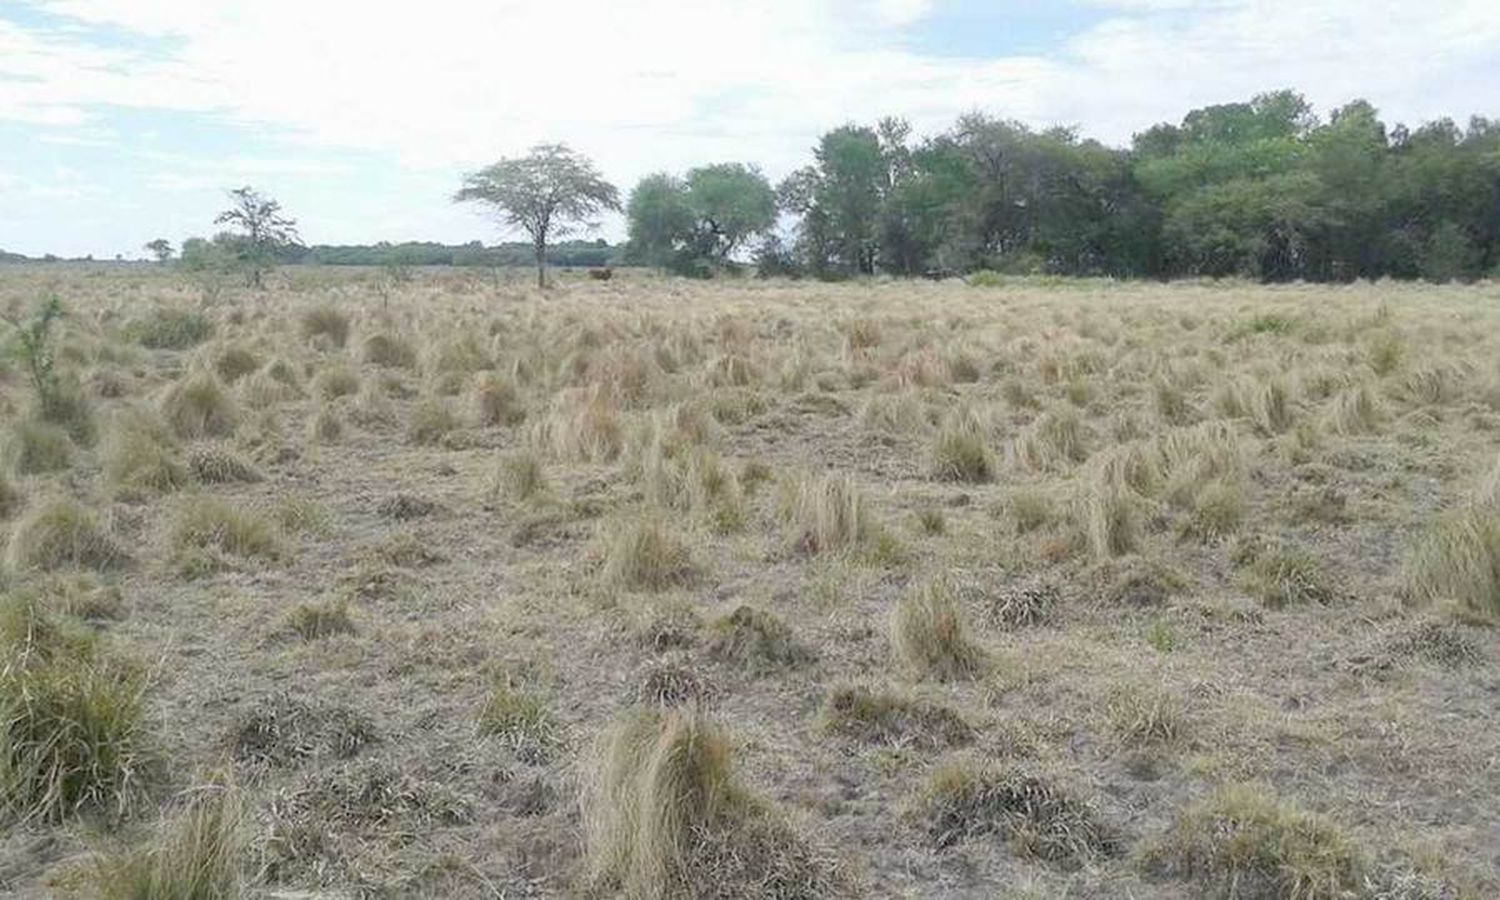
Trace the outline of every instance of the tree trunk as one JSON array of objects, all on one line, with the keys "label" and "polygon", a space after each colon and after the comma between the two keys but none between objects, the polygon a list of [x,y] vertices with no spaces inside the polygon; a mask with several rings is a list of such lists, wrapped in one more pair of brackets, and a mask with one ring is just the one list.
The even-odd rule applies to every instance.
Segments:
[{"label": "tree trunk", "polygon": [[537,286],[539,290],[544,290],[546,286],[546,251],[544,239],[538,239],[534,244],[534,248],[537,271]]}]

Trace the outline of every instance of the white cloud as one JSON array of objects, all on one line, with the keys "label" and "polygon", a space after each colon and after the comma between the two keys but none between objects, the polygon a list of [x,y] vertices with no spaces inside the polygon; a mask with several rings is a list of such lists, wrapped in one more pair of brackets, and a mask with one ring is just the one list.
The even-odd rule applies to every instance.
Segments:
[{"label": "white cloud", "polygon": [[[647,171],[727,158],[759,162],[774,177],[803,162],[819,132],[843,122],[906,114],[922,132],[943,128],[962,112],[979,108],[1039,124],[1078,124],[1086,134],[1117,142],[1156,121],[1177,119],[1190,108],[1279,87],[1299,88],[1323,108],[1364,95],[1395,121],[1500,110],[1500,21],[1490,0],[1212,0],[1086,0],[1096,21],[1044,57],[960,58],[922,54],[903,42],[904,29],[921,19],[930,42],[940,29],[943,4],[925,0],[697,0],[576,0],[566,3],[513,0],[430,0],[418,6],[312,0],[32,0],[48,13],[150,39],[132,44],[100,45],[96,30],[24,28],[0,16],[0,117],[54,132],[88,124],[97,104],[213,113],[289,141],[287,156],[361,151],[452,181],[458,172],[544,140],[565,140],[595,157],[609,176],[625,186]],[[206,160],[210,168],[166,167],[156,186],[184,191],[224,182],[223,160]]]}]

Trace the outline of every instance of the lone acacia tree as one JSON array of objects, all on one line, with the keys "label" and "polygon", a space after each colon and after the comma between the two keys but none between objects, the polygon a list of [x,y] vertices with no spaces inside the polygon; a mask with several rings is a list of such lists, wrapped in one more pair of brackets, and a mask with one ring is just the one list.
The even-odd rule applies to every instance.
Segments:
[{"label": "lone acacia tree", "polygon": [[229,243],[238,261],[244,268],[249,286],[256,288],[262,287],[263,274],[274,267],[278,253],[283,249],[300,243],[295,220],[282,216],[280,203],[247,186],[228,192],[235,205],[216,216],[215,223],[231,225],[240,231]]},{"label": "lone acacia tree", "polygon": [[617,188],[603,180],[593,163],[563,144],[545,144],[534,146],[525,157],[506,159],[464,177],[462,188],[454,195],[454,202],[475,201],[490,207],[505,226],[522,228],[531,239],[535,254],[538,288],[546,286],[546,247],[549,239],[566,235],[577,225],[593,226],[592,217],[605,210],[619,211],[620,205]]},{"label": "lone acacia tree", "polygon": [[164,238],[157,238],[144,245],[144,249],[153,254],[158,262],[164,263],[170,260],[174,254],[174,251],[170,241]]}]

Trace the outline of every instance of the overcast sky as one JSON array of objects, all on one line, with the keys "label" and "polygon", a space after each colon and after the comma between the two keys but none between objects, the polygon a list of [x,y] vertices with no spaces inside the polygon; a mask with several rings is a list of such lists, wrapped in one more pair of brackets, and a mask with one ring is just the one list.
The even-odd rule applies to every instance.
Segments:
[{"label": "overcast sky", "polygon": [[944,129],[958,114],[975,109],[1040,125],[1066,124],[1113,144],[1196,107],[1283,87],[1299,88],[1323,112],[1356,97],[1367,97],[1393,123],[1500,113],[1500,17],[1495,0],[1106,0],[983,2],[972,0],[546,0],[427,0],[421,4],[296,0],[0,0],[0,248],[30,254],[138,255],[147,239],[209,233],[227,188],[249,183],[280,199],[312,243],[501,238],[477,213],[447,202],[462,173],[542,141],[564,141],[591,156],[623,192],[648,171],[730,160],[758,163],[774,179],[806,162],[818,134],[841,123],[903,114],[924,134]]}]

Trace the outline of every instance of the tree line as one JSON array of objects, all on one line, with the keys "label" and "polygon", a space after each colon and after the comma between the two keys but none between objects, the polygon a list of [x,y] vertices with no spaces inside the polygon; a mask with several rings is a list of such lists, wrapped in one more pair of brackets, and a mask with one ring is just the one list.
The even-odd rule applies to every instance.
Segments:
[{"label": "tree line", "polygon": [[[629,259],[690,275],[711,271],[746,246],[761,273],[837,278],[883,273],[906,276],[977,271],[1126,277],[1239,276],[1268,281],[1344,281],[1362,278],[1470,279],[1500,274],[1500,123],[1476,116],[1464,128],[1445,118],[1416,128],[1388,127],[1367,101],[1349,102],[1322,121],[1299,93],[1282,91],[1193,110],[1178,124],[1160,124],[1134,136],[1129,148],[1111,148],[1065,127],[1040,130],[980,113],[965,115],[945,132],[916,141],[902,119],[837,127],[819,138],[811,162],[773,187],[753,166],[725,164],[643,178],[628,198]],[[786,240],[778,227],[789,218],[794,223]]]}]

